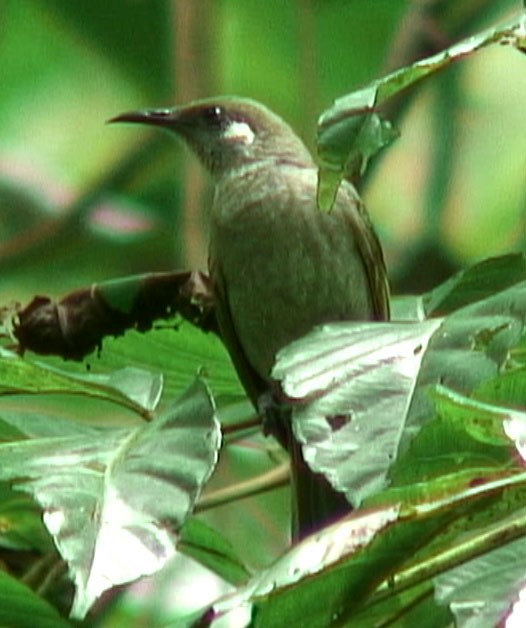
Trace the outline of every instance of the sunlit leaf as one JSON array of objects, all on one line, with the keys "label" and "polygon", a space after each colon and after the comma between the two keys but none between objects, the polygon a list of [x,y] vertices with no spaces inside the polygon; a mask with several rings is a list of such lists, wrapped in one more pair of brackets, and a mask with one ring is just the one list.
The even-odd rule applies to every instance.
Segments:
[{"label": "sunlit leaf", "polygon": [[[510,350],[520,341],[526,319],[526,282],[520,282],[506,290],[457,311],[445,318],[413,323],[344,323],[324,325],[280,351],[273,374],[281,383],[285,395],[291,399],[294,433],[301,443],[305,460],[312,470],[322,473],[336,490],[344,493],[354,506],[384,487],[391,467],[396,471],[400,454],[406,453],[417,433],[437,414],[429,390],[440,384],[461,395],[468,395],[484,382],[496,376],[507,362]],[[445,453],[436,445],[426,456],[431,462]],[[502,426],[499,419],[491,427],[493,440]],[[477,420],[471,408],[471,429],[475,430]],[[502,410],[490,408],[491,416],[497,415],[502,419]],[[481,403],[473,400],[468,403],[482,408]]]},{"label": "sunlit leaf", "polygon": [[439,385],[432,393],[438,414],[442,417],[446,417],[451,421],[458,424],[476,440],[494,445],[509,445],[509,440],[506,436],[507,424],[516,426],[523,425],[526,429],[526,413],[504,407],[482,402],[465,396]]},{"label": "sunlit leaf", "polygon": [[446,572],[435,579],[435,598],[440,604],[448,605],[455,618],[455,626],[462,628],[481,626],[522,626],[524,622],[524,609],[520,609],[519,597],[523,605],[525,579],[524,566],[526,559],[526,540],[522,538],[497,549]]},{"label": "sunlit leaf", "polygon": [[[424,577],[430,577],[433,568],[439,571],[456,559],[460,563],[480,552],[480,543],[467,544],[457,558],[447,546],[443,552],[419,560],[417,552],[423,548],[449,524],[487,503],[489,498],[505,494],[507,488],[526,485],[526,476],[521,474],[476,487],[460,488],[445,493],[439,485],[431,486],[427,495],[406,503],[396,502],[352,514],[308,537],[283,555],[270,567],[263,570],[236,591],[215,603],[207,616],[213,626],[227,620],[235,621],[236,626],[268,626],[283,627],[302,624],[307,617],[309,628],[323,628],[330,625],[371,625],[369,616],[364,606],[396,595],[407,587],[421,583]],[[353,619],[363,611],[366,623],[355,623]]]},{"label": "sunlit leaf", "polygon": [[[382,529],[390,526],[399,517],[399,507],[395,505],[348,517],[339,523],[324,529],[323,533],[310,536],[283,555],[275,564],[255,575],[247,584],[214,605],[214,613],[221,618],[235,618],[238,626],[248,626],[251,614],[251,605],[258,600],[275,593],[279,596],[280,590],[297,583],[335,564],[343,558],[357,553],[369,544]],[[290,608],[289,615],[302,616],[306,609],[302,604],[296,603],[296,610]],[[330,604],[321,612],[325,622],[332,612]],[[273,621],[267,625],[284,626],[291,616],[280,622]],[[314,606],[320,606],[320,600],[313,599]],[[312,618],[312,626],[321,625]]]},{"label": "sunlit leaf", "polygon": [[176,549],[170,530],[179,528],[185,520],[215,464],[220,443],[220,434],[213,403],[205,385],[198,379],[168,412],[137,430],[104,430],[93,436],[36,439],[0,446],[0,476],[5,479],[21,479],[17,487],[32,494],[44,510],[44,521],[63,557],[67,562],[77,589],[72,614],[81,618],[100,594],[111,586],[127,582],[160,569]]},{"label": "sunlit leaf", "polygon": [[441,318],[417,324],[406,323],[390,324],[341,324],[325,325],[280,352],[273,374],[281,383],[287,396],[302,403],[293,407],[293,424],[295,435],[302,444],[305,460],[314,471],[323,473],[337,490],[344,492],[351,503],[357,505],[367,496],[383,488],[389,468],[396,457],[400,438],[408,412],[420,366],[429,338],[441,326]]}]

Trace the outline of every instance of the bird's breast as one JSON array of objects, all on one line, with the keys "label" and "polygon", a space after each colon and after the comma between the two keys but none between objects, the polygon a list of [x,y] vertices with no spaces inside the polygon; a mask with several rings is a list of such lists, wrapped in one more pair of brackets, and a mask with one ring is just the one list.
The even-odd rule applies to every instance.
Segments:
[{"label": "bird's breast", "polygon": [[357,198],[352,188],[342,190],[331,213],[321,213],[316,206],[316,170],[312,168],[295,168],[291,166],[274,173],[269,171],[218,184],[211,220],[210,247],[210,269],[213,282],[221,288],[216,291],[216,307],[224,314],[226,309],[235,334],[249,362],[259,375],[268,378],[277,350],[311,330],[317,324],[338,320],[367,319],[373,315],[369,283],[359,240],[363,225],[356,227],[363,219],[359,211]]}]

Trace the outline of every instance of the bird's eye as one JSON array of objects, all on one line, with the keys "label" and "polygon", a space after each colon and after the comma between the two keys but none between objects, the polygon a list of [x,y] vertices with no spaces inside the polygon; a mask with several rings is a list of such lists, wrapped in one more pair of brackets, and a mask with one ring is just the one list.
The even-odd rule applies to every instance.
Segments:
[{"label": "bird's eye", "polygon": [[224,112],[221,107],[216,105],[208,107],[203,111],[203,115],[208,124],[215,126],[221,126],[224,121]]}]

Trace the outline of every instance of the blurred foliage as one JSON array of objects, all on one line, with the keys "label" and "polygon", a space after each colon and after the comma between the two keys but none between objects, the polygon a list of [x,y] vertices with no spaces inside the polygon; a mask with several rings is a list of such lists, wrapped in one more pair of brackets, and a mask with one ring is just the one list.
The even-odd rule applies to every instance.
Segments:
[{"label": "blurred foliage", "polygon": [[[350,0],[279,2],[273,0],[181,2],[114,0],[110,3],[56,0],[44,3],[29,0],[23,3],[5,1],[0,8],[2,88],[0,107],[0,263],[4,269],[0,282],[2,300],[25,299],[39,289],[58,294],[82,284],[134,272],[206,265],[206,207],[210,197],[191,158],[168,138],[137,129],[107,128],[103,121],[123,110],[145,106],[164,105],[221,92],[236,93],[260,99],[292,122],[313,148],[316,116],[334,99],[395,68],[436,51],[519,8],[517,0],[489,0],[413,2]],[[523,247],[523,229],[525,153],[520,130],[526,85],[520,54],[505,48],[486,51],[403,95],[387,112],[402,131],[402,138],[372,166],[361,189],[384,244],[396,292],[423,291],[474,259]]]},{"label": "blurred foliage", "polygon": [[[91,282],[134,273],[206,265],[206,210],[211,191],[189,154],[166,137],[143,130],[106,127],[104,121],[124,110],[171,104],[218,93],[233,93],[260,99],[291,122],[313,149],[316,118],[333,100],[394,69],[442,49],[521,8],[519,0],[374,0],[199,0],[79,0],[5,1],[0,4],[0,64],[2,76],[0,111],[0,302],[26,301],[36,293],[58,295]],[[524,248],[523,215],[526,208],[526,160],[523,104],[526,99],[524,57],[510,48],[497,48],[485,51],[403,94],[385,112],[401,131],[401,138],[370,166],[360,188],[384,246],[395,293],[422,292],[476,259]],[[207,520],[220,524],[245,552],[244,561],[251,566],[265,565],[287,544],[287,493],[285,489],[243,502],[243,521],[236,508],[216,508]],[[25,414],[43,421],[59,413],[82,422],[129,424],[131,417],[103,404],[28,398],[3,400],[2,413]],[[130,358],[127,343],[110,343],[116,350],[88,360],[91,367],[103,370],[141,361],[142,352],[153,354],[168,377],[169,391],[184,389],[189,381],[166,367],[168,329],[157,332]],[[213,480],[219,486],[267,470],[276,452],[241,441],[230,448]],[[197,331],[182,335],[196,364],[212,365],[220,394],[236,396],[224,353],[216,342],[199,344]],[[246,414],[246,404],[224,406],[224,419],[228,422]],[[120,607],[110,625],[130,625],[129,609]],[[28,548],[26,537],[14,548],[41,551],[42,539]],[[23,529],[37,529],[34,517]],[[24,513],[32,508],[24,498]]]}]

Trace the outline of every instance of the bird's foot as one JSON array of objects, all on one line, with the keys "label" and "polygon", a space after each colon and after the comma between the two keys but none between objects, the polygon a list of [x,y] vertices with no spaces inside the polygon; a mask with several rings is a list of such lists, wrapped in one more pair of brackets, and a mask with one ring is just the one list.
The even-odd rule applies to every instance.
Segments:
[{"label": "bird's foot", "polygon": [[281,401],[273,390],[268,390],[259,396],[257,402],[258,412],[262,419],[263,433],[267,436],[271,435],[275,437],[285,449],[288,449],[288,444],[290,441],[290,429],[291,423],[290,408]]}]

